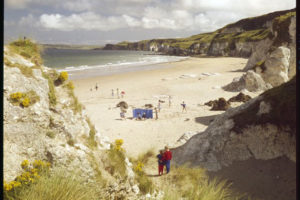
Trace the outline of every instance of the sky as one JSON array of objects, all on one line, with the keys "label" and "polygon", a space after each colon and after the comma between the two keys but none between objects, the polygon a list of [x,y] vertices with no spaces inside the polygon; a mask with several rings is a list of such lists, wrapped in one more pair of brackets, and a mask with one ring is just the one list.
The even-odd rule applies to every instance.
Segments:
[{"label": "sky", "polygon": [[276,11],[291,9],[296,7],[296,0],[4,0],[4,42],[7,43],[24,36],[29,37],[40,43],[57,44],[78,44],[101,45],[126,41],[132,42],[146,39],[161,38],[175,38],[186,37],[201,33],[214,31],[219,28],[244,18],[257,16]]}]

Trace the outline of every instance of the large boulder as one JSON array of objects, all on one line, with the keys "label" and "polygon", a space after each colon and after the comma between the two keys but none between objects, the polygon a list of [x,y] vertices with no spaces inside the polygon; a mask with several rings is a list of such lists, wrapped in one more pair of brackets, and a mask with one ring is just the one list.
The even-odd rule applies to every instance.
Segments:
[{"label": "large boulder", "polygon": [[242,77],[233,79],[233,81],[227,85],[226,85],[222,88],[227,91],[231,91],[235,92],[240,91],[244,89],[246,89],[251,92],[262,91],[272,88],[273,87],[269,84],[266,84],[261,76],[257,73],[252,70],[250,70],[246,72]]},{"label": "large boulder", "polygon": [[290,53],[290,49],[286,47],[281,46],[274,50],[271,54],[267,56],[265,61],[258,67],[255,68],[255,72],[261,75],[261,76],[265,82],[270,84],[274,87],[279,85],[289,80],[289,67]]}]

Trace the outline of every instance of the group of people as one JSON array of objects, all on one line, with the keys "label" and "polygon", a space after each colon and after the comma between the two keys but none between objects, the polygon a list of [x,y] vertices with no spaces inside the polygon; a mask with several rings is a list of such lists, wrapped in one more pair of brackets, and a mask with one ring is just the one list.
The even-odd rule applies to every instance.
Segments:
[{"label": "group of people", "polygon": [[[120,94],[119,92],[119,90],[117,87],[116,91],[117,99],[118,97],[119,99],[121,94],[121,98],[124,98],[125,92],[123,91],[122,90]],[[114,89],[110,90],[113,92],[111,94],[113,98],[114,96]]]},{"label": "group of people", "polygon": [[140,114],[138,111],[136,120],[145,120],[146,118],[146,113],[144,112],[141,116],[141,112]]},{"label": "group of people", "polygon": [[163,175],[163,171],[165,165],[166,167],[166,169],[167,175],[170,171],[170,162],[172,158],[172,152],[170,151],[168,146],[165,146],[165,150],[160,150],[160,154],[157,155],[158,161],[158,174],[159,176]]}]

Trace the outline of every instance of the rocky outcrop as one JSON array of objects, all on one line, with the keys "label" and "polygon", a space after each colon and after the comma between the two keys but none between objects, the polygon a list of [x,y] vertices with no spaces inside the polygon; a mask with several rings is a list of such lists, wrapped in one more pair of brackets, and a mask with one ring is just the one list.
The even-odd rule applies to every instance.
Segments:
[{"label": "rocky outcrop", "polygon": [[213,107],[210,109],[212,110],[226,110],[230,108],[230,102],[228,102],[223,98],[219,98],[218,100],[210,101],[205,103],[205,105]]},{"label": "rocky outcrop", "polygon": [[245,93],[240,92],[237,96],[232,97],[227,101],[230,102],[246,102],[250,100],[252,98],[248,95],[243,94]]},{"label": "rocky outcrop", "polygon": [[238,77],[233,79],[233,81],[227,85],[226,85],[222,88],[226,91],[234,91],[236,92],[245,89],[251,92],[262,91],[272,88],[272,86],[271,85],[266,83],[260,75],[251,70],[248,70],[243,76],[239,78]]},{"label": "rocky outcrop", "polygon": [[[35,160],[42,160],[50,162],[52,167],[57,167],[65,169],[66,173],[71,173],[78,171],[80,176],[91,182],[95,182],[95,177],[99,177],[99,171],[101,171],[101,176],[108,181],[107,188],[103,189],[107,198],[114,198],[119,199],[124,196],[128,199],[137,199],[141,198],[138,187],[136,183],[132,165],[125,156],[126,177],[121,177],[110,174],[107,170],[109,166],[107,149],[110,149],[111,144],[108,138],[100,134],[92,124],[85,112],[72,93],[72,84],[68,81],[60,85],[54,86],[52,78],[58,75],[56,71],[41,65],[37,65],[10,50],[10,48],[5,47],[4,52],[5,56],[4,71],[4,122],[3,120],[4,131],[3,135],[4,141],[4,160],[3,171],[5,181],[9,182],[13,180],[22,173],[21,162],[28,159],[31,162]],[[37,95],[36,100],[30,99],[30,104],[26,106],[20,106],[24,104],[14,102],[12,94],[17,93],[24,95],[32,91]]]},{"label": "rocky outcrop", "polygon": [[283,83],[287,82],[289,79],[289,66],[290,52],[289,48],[287,48],[282,46],[280,47],[279,47],[268,55],[263,63],[255,68],[255,72],[261,75],[261,76],[265,82],[271,84],[273,87],[281,85]]},{"label": "rocky outcrop", "polygon": [[296,82],[295,77],[294,79],[278,87],[272,89],[238,107],[229,109],[224,113],[215,118],[215,119],[204,132],[199,133],[190,138],[185,144],[177,148],[173,149],[174,161],[178,164],[190,163],[191,165],[203,167],[211,171],[215,171],[219,170],[224,166],[229,166],[232,162],[240,160],[246,160],[251,158],[264,160],[276,158],[284,155],[294,162],[296,161],[296,116],[295,105],[296,101],[295,94],[296,90],[295,86]]}]

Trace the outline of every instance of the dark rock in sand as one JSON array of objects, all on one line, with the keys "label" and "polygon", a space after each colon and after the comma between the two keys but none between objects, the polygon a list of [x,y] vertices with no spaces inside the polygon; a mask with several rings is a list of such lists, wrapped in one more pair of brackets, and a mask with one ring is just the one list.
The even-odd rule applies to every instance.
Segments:
[{"label": "dark rock in sand", "polygon": [[226,109],[230,108],[230,102],[228,102],[223,98],[219,98],[217,102],[214,103],[211,110],[228,110]]},{"label": "dark rock in sand", "polygon": [[124,109],[128,109],[128,104],[124,101],[119,102],[116,106],[116,107],[120,107]]},{"label": "dark rock in sand", "polygon": [[145,104],[145,107],[148,108],[153,108],[153,105],[151,104]]},{"label": "dark rock in sand", "polygon": [[213,107],[210,109],[212,110],[228,110],[226,109],[230,108],[230,104],[229,100],[228,102],[223,98],[219,98],[218,100],[210,101],[205,103],[205,105]]},{"label": "dark rock in sand", "polygon": [[240,92],[238,95],[233,97],[228,100],[228,102],[246,102],[250,100],[252,98],[248,95],[243,94],[245,93]]}]

